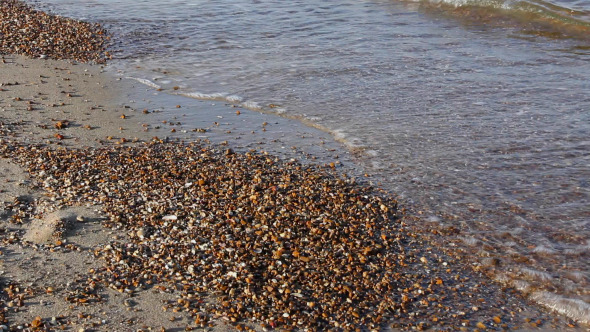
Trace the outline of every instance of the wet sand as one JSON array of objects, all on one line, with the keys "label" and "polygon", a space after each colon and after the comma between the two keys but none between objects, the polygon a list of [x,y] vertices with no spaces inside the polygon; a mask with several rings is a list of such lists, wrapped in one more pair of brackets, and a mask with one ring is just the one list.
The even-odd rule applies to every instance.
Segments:
[{"label": "wet sand", "polygon": [[[371,187],[366,179],[345,178],[338,159],[315,166],[307,164],[314,159],[305,152],[306,164],[252,151],[238,139],[212,144],[197,137],[203,133],[180,125],[171,127],[166,115],[125,104],[130,83],[102,72],[101,65],[86,65],[65,60],[33,59],[18,55],[3,55],[0,71],[0,170],[0,243],[0,310],[0,330],[142,331],[177,331],[204,328],[214,330],[325,329],[436,330],[502,330],[506,329],[585,330],[583,326],[528,303],[516,290],[496,284],[472,267],[459,249],[436,247],[448,233],[423,229],[388,194]],[[234,122],[226,127],[251,128],[268,127],[259,123]],[[205,130],[230,132],[223,124]],[[218,118],[203,121],[218,122]]]}]

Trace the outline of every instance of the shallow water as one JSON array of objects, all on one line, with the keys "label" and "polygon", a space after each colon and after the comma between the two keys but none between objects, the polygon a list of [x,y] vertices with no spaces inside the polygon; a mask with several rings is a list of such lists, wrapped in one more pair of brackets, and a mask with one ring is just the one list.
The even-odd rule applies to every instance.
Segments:
[{"label": "shallow water", "polygon": [[[332,134],[344,147],[359,154],[357,162],[381,181],[381,185],[397,194],[429,223],[460,228],[462,244],[484,261],[500,257],[502,272],[495,277],[520,288],[535,300],[575,318],[590,321],[590,203],[590,43],[585,37],[590,8],[587,1],[480,2],[465,7],[456,1],[295,1],[285,2],[257,1],[152,1],[137,2],[51,0],[41,7],[65,15],[101,22],[113,32],[118,50],[112,68],[191,98],[219,100],[253,110],[295,118]],[[533,5],[544,8],[533,15],[519,10]]]}]

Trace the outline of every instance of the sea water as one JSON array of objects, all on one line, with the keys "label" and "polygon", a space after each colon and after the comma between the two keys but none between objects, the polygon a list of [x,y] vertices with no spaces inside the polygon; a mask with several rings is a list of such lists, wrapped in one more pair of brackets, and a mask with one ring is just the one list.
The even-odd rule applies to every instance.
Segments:
[{"label": "sea water", "polygon": [[59,14],[101,23],[113,34],[114,61],[109,66],[151,86],[189,98],[221,101],[249,112],[264,112],[276,117],[288,117],[327,132],[340,144],[340,149],[354,153],[356,164],[380,182],[380,186],[398,195],[401,201],[429,226],[461,230],[453,242],[471,253],[484,266],[494,266],[494,278],[526,292],[533,300],[578,320],[590,322],[590,2],[581,0],[528,1],[468,0],[399,1],[392,0],[206,1],[95,1],[51,0],[36,5]]}]

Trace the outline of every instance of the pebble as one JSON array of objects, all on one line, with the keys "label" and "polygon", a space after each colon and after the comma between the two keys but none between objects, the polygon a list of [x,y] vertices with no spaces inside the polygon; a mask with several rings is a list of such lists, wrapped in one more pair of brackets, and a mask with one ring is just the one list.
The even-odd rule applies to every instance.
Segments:
[{"label": "pebble", "polygon": [[84,62],[104,63],[111,56],[105,47],[109,38],[106,31],[97,24],[92,24],[49,14],[34,9],[23,2],[15,0],[3,0],[0,7],[0,54],[23,54],[31,57],[40,58],[69,59]]},{"label": "pebble", "polygon": [[[411,221],[399,213],[395,199],[361,182],[338,174],[335,169],[286,161],[253,151],[244,153],[209,145],[166,143],[157,140],[145,145],[75,149],[32,146],[22,150],[9,142],[0,147],[0,156],[10,158],[24,166],[46,191],[47,199],[58,205],[99,204],[105,217],[104,226],[129,235],[129,240],[117,240],[94,251],[105,267],[92,270],[86,281],[73,283],[65,299],[71,303],[86,305],[101,300],[100,287],[111,288],[129,295],[147,288],[176,295],[179,301],[164,304],[164,310],[187,314],[206,325],[215,317],[225,317],[232,325],[254,320],[262,326],[323,330],[332,329],[377,329],[389,320],[408,329],[422,319],[439,329],[452,330],[483,310],[496,310],[497,303],[480,304],[478,298],[501,293],[498,288],[482,287],[464,270],[457,270],[451,257],[428,246],[414,228],[408,226]],[[454,299],[451,306],[429,304],[446,303],[444,299]],[[213,294],[216,301],[204,301]]]}]

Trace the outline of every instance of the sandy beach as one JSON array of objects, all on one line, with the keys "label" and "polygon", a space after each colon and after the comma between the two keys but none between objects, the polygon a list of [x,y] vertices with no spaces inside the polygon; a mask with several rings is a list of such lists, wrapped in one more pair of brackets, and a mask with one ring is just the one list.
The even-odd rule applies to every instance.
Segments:
[{"label": "sandy beach", "polygon": [[[0,196],[3,206],[1,217],[3,242],[1,268],[3,319],[7,331],[28,329],[37,316],[43,317],[42,329],[59,330],[63,326],[70,330],[137,330],[144,326],[172,328],[185,325],[170,322],[170,315],[160,309],[164,302],[174,298],[165,294],[146,292],[131,307],[125,294],[104,289],[106,301],[91,308],[74,306],[64,298],[81,279],[88,276],[88,271],[103,266],[92,254],[93,248],[126,237],[124,232],[118,233],[100,226],[103,219],[100,206],[49,207],[54,212],[42,212],[39,219],[34,218],[22,224],[10,222],[16,204],[34,206],[45,196],[25,168],[4,157],[0,161],[1,173]],[[143,114],[117,105],[113,96],[119,96],[113,84],[116,79],[101,75],[101,67],[60,61],[34,59],[10,55],[2,57],[5,61],[1,66],[1,98],[2,145],[6,146],[8,140],[24,147],[40,144],[57,148],[77,148],[151,140],[154,134],[145,130],[144,123],[135,119],[136,114]],[[16,303],[19,296],[23,299],[22,307]],[[65,248],[71,243],[75,244],[75,250]],[[63,245],[55,247],[56,241],[63,241]],[[133,321],[133,327],[121,324]],[[62,229],[61,236],[56,236],[57,229]],[[65,222],[68,230],[62,234]],[[28,241],[25,246],[20,241]]]},{"label": "sandy beach", "polygon": [[[585,326],[531,304],[517,291],[492,282],[480,267],[473,266],[459,249],[436,246],[457,229],[427,230],[417,225],[417,218],[407,215],[390,194],[371,187],[367,181],[344,176],[338,159],[318,165],[283,158],[238,147],[239,140],[220,143],[198,138],[200,128],[162,126],[163,117],[149,109],[126,105],[132,84],[104,71],[105,64],[85,64],[65,56],[55,59],[33,55],[2,54],[0,77],[0,331],[72,331],[307,330],[468,330],[587,330]],[[266,130],[267,125],[250,123],[244,126]],[[81,60],[105,58],[85,55]]]}]

